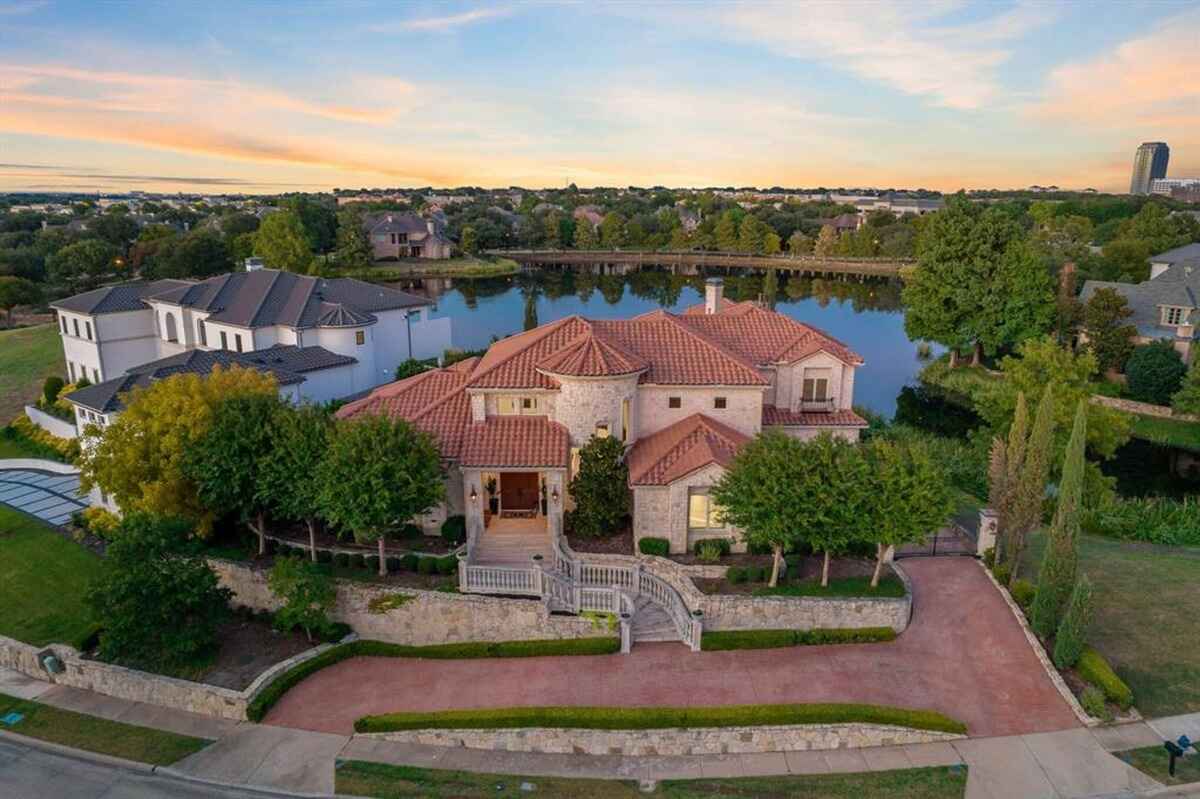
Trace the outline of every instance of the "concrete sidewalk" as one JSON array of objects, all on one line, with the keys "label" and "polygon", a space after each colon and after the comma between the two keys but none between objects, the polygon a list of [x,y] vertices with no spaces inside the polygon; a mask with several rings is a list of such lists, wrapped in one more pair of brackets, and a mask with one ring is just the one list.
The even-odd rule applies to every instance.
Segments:
[{"label": "concrete sidewalk", "polygon": [[916,767],[966,765],[969,769],[967,799],[1068,799],[1095,796],[1135,796],[1163,786],[1107,752],[1160,744],[1164,738],[1200,732],[1200,713],[1096,730],[1080,729],[929,744],[825,751],[669,757],[596,756],[502,752],[404,744],[353,735],[336,735],[267,725],[220,720],[47,684],[0,669],[0,692],[31,698],[59,707],[114,720],[215,739],[216,743],[160,772],[311,795],[332,795],[336,759],[357,759],[402,765],[497,773],[607,779],[650,780],[883,771]]}]

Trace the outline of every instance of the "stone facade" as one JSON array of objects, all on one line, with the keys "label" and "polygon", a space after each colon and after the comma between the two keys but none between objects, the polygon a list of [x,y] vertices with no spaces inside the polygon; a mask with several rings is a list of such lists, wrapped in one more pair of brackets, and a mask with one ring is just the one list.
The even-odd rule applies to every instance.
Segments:
[{"label": "stone facade", "polygon": [[[638,421],[635,429],[639,438],[651,435],[696,413],[700,413],[752,437],[761,431],[763,397],[766,387],[679,387],[652,385],[641,385],[638,389],[634,412]],[[726,398],[726,406],[723,410],[714,407],[717,396]],[[670,397],[680,397],[680,408],[669,408]]]},{"label": "stone facade", "polygon": [[[332,617],[349,625],[363,638],[415,646],[480,641],[542,640],[593,637],[601,635],[587,619],[549,614],[544,604],[536,600],[510,599],[473,594],[450,593],[339,581],[337,602]],[[258,610],[275,610],[280,604],[267,587],[266,572],[239,563],[213,559],[209,562],[223,585],[235,593],[233,602]],[[403,594],[411,599],[383,613],[372,611],[370,604],[373,599]]]},{"label": "stone facade", "polygon": [[630,428],[625,439],[631,442],[634,438],[634,431],[640,430],[636,398],[638,394],[637,375],[627,377],[605,378],[583,378],[559,376],[554,377],[560,386],[552,418],[568,429],[571,447],[582,447],[592,437],[598,424],[606,424],[611,436],[622,438],[622,404],[624,400],[629,400]]},{"label": "stone facade", "polygon": [[539,728],[496,730],[423,730],[370,734],[365,737],[412,744],[517,752],[603,755],[668,756],[827,750],[959,740],[963,735],[876,724],[848,723],[841,724],[785,725],[746,727],[640,730],[600,730]]},{"label": "stone facade", "polygon": [[634,491],[634,533],[635,543],[645,537],[660,537],[669,540],[671,554],[681,554],[689,551],[697,541],[707,538],[730,538],[733,542],[732,551],[740,553],[746,551],[746,545],[737,529],[732,527],[702,530],[688,530],[688,504],[689,488],[710,488],[718,482],[724,473],[724,468],[717,464],[712,464],[694,472],[668,486],[635,486]]}]

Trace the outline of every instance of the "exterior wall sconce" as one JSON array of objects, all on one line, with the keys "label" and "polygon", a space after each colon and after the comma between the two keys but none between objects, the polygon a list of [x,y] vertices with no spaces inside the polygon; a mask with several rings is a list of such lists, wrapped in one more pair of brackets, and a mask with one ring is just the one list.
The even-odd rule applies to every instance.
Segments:
[{"label": "exterior wall sconce", "polygon": [[470,493],[470,499],[473,503],[478,500],[478,493],[475,486],[472,485]]},{"label": "exterior wall sconce", "polygon": [[559,492],[556,486],[551,493],[551,497],[554,502],[557,503],[559,499]]}]

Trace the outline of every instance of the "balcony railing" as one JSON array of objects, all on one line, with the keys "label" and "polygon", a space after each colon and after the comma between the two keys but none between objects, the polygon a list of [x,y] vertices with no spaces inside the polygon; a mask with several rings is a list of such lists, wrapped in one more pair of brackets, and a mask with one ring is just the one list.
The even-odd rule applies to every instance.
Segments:
[{"label": "balcony railing", "polygon": [[825,399],[805,399],[801,401],[801,411],[806,412],[832,412],[837,409],[836,398],[829,398]]}]

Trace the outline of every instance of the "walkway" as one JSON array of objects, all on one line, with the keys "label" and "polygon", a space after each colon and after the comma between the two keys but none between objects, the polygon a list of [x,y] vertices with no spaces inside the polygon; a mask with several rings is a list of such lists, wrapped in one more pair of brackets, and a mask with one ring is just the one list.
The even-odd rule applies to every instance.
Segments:
[{"label": "walkway", "polygon": [[79,493],[79,473],[58,473],[37,469],[0,469],[0,503],[30,514],[56,526],[65,524],[73,513],[87,508],[89,504],[84,496]]},{"label": "walkway", "polygon": [[532,556],[539,553],[547,563],[551,562],[553,547],[545,518],[510,518],[494,517],[475,543],[471,558],[471,565],[506,566],[528,569],[532,564]]},{"label": "walkway", "polygon": [[269,713],[266,723],[331,733],[349,734],[357,717],[376,713],[480,707],[572,705],[671,706],[768,703],[861,702],[901,707],[934,709],[965,722],[972,736],[1010,735],[1076,728],[1076,719],[1043,670],[1011,613],[976,562],[965,558],[915,558],[902,565],[915,584],[914,622],[896,642],[748,651],[688,653],[677,644],[641,644],[629,655],[449,661],[355,658],[320,671],[291,690]]}]

